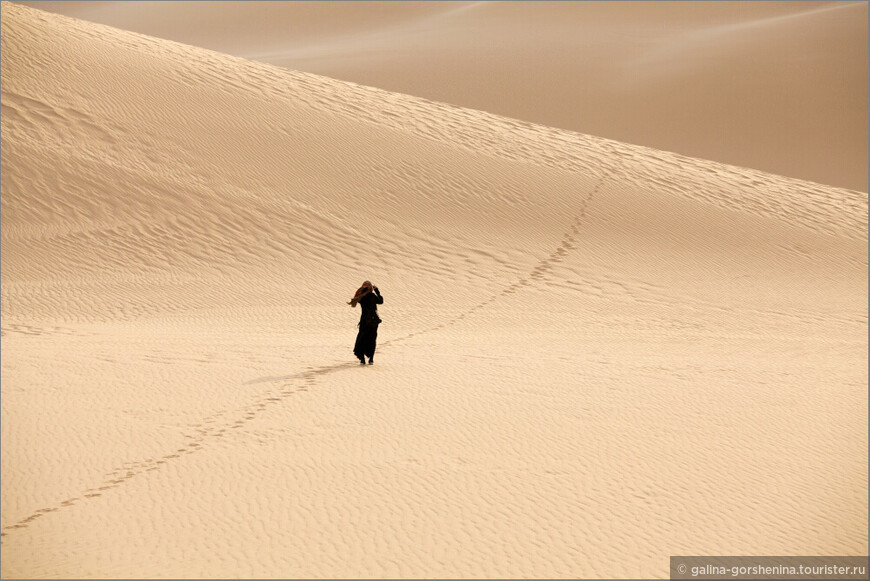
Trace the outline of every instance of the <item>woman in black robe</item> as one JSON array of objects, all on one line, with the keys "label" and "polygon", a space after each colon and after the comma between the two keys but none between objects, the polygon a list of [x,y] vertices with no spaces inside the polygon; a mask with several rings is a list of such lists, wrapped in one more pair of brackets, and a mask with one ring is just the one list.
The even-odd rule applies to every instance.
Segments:
[{"label": "woman in black robe", "polygon": [[367,356],[369,365],[373,364],[373,358],[376,347],[378,326],[381,322],[377,312],[377,305],[383,304],[383,299],[378,288],[369,281],[365,281],[348,304],[354,307],[359,303],[362,310],[359,325],[359,330],[353,351],[355,356],[360,360],[360,364],[365,365]]}]

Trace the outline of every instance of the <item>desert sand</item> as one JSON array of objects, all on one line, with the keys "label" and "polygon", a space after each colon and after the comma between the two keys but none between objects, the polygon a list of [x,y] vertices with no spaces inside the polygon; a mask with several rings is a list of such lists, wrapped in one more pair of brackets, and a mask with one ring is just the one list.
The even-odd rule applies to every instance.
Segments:
[{"label": "desert sand", "polygon": [[[636,145],[288,69],[2,2],[2,351],[0,572],[3,578],[209,578],[668,577],[669,555],[866,555],[868,541],[867,194]],[[360,311],[345,304],[365,278],[379,285],[385,299],[376,364],[361,368],[350,354]]]},{"label": "desert sand", "polygon": [[103,24],[299,70],[577,132],[860,191],[868,192],[868,3],[851,1],[694,1],[641,2],[362,2],[105,2],[33,1],[26,4]]}]

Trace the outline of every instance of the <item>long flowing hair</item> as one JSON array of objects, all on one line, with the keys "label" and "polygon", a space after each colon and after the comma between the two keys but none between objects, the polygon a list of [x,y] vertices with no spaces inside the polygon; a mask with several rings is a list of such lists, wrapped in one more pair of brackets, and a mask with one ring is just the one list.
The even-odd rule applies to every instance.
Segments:
[{"label": "long flowing hair", "polygon": [[372,283],[369,281],[365,281],[362,285],[356,292],[353,298],[348,303],[351,307],[355,307],[360,300],[362,298],[372,291],[373,287]]}]

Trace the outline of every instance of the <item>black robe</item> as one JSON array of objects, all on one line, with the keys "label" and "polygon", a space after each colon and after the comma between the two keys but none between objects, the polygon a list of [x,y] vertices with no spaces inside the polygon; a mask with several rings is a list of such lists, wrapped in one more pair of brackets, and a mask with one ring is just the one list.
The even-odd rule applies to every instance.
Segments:
[{"label": "black robe", "polygon": [[355,356],[362,361],[364,357],[373,358],[376,348],[378,324],[381,322],[377,314],[377,305],[383,304],[383,299],[379,290],[375,289],[360,299],[359,304],[362,310],[359,325],[359,330],[353,351]]}]

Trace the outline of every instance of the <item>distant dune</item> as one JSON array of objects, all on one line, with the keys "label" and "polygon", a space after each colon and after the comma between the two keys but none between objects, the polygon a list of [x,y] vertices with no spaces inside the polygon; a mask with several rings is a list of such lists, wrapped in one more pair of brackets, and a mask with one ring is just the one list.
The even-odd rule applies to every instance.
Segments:
[{"label": "distant dune", "polygon": [[[667,577],[669,555],[865,555],[868,547],[867,194],[587,135],[278,67],[2,2],[2,284],[2,460],[2,577],[7,578],[212,578]],[[360,311],[345,304],[364,279],[375,281],[385,296],[376,365],[360,368],[350,352]]]},{"label": "distant dune", "polygon": [[37,1],[26,4],[100,23],[286,67],[551,126],[797,178],[868,192],[868,3],[819,1],[663,2],[341,2],[66,2]]}]

